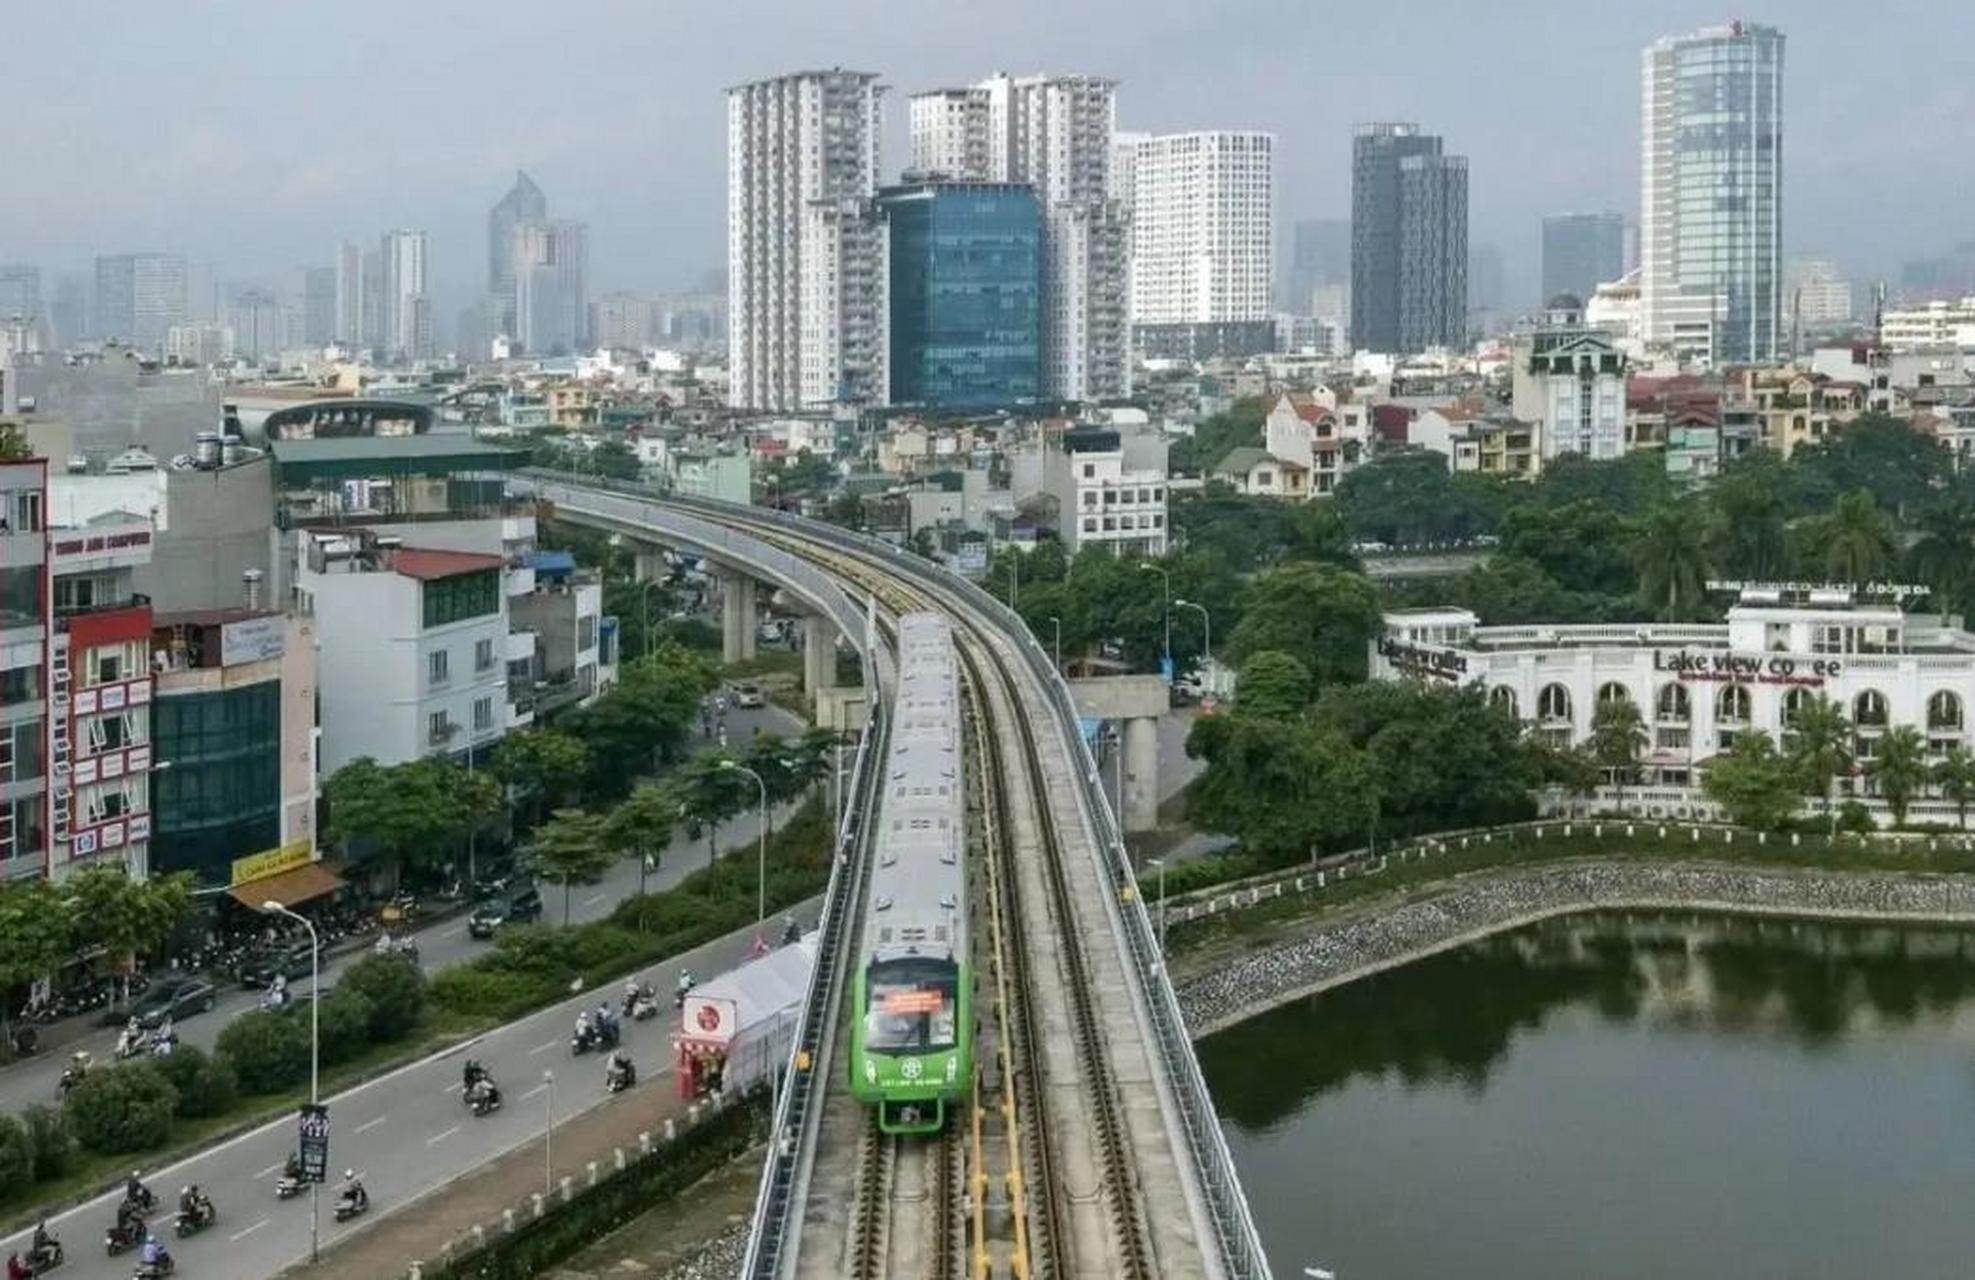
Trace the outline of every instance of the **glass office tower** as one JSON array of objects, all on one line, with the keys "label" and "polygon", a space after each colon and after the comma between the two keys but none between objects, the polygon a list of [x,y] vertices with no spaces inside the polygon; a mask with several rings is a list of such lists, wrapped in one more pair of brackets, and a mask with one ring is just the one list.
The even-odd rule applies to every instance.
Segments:
[{"label": "glass office tower", "polygon": [[1035,402],[1040,390],[1041,224],[1039,203],[1028,185],[927,179],[881,191],[878,204],[888,227],[890,402],[939,409],[984,410]]}]

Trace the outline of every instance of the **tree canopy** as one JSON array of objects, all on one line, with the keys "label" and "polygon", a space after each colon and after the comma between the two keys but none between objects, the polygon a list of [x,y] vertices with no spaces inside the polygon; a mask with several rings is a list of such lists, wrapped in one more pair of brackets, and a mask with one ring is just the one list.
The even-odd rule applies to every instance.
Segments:
[{"label": "tree canopy", "polygon": [[1309,666],[1319,685],[1365,678],[1369,644],[1379,626],[1380,608],[1376,590],[1364,576],[1322,563],[1298,563],[1269,571],[1255,579],[1244,594],[1241,619],[1227,643],[1228,652],[1237,662],[1266,649],[1288,654]]}]

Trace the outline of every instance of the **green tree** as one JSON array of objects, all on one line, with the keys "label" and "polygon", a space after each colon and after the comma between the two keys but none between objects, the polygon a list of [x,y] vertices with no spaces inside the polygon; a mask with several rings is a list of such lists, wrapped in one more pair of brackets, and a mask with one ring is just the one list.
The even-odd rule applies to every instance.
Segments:
[{"label": "green tree", "polygon": [[1920,731],[1912,725],[1897,725],[1880,735],[1869,765],[1870,775],[1892,813],[1895,826],[1903,826],[1912,800],[1921,792],[1931,775],[1926,755],[1926,742]]},{"label": "green tree", "polygon": [[68,902],[67,918],[76,922],[84,940],[104,947],[121,971],[128,971],[138,955],[164,945],[190,909],[191,877],[183,872],[141,881],[130,878],[120,866],[95,865],[74,874],[62,887]]},{"label": "green tree", "polygon": [[1758,449],[1727,465],[1707,494],[1714,513],[1709,528],[1712,558],[1732,576],[1751,581],[1777,581],[1788,577],[1791,561],[1789,530],[1791,476],[1786,463],[1772,450]]},{"label": "green tree", "polygon": [[591,768],[590,752],[581,740],[551,728],[528,728],[509,733],[494,750],[493,772],[500,781],[529,799],[532,809],[546,809],[574,803]]},{"label": "green tree", "polygon": [[1313,691],[1313,682],[1308,668],[1292,655],[1274,650],[1261,650],[1250,655],[1240,668],[1236,689],[1235,710],[1237,714],[1256,718],[1289,720],[1301,718],[1308,711]]},{"label": "green tree", "polygon": [[1784,747],[1799,776],[1799,784],[1806,793],[1819,795],[1827,818],[1832,812],[1832,787],[1836,777],[1850,772],[1853,759],[1853,738],[1852,727],[1842,707],[1826,695],[1818,694],[1792,715],[1786,715]]},{"label": "green tree", "polygon": [[[75,947],[74,922],[70,912],[70,901],[51,881],[37,878],[0,881],[0,991],[17,989],[51,974]],[[0,1000],[0,1043],[12,1043],[6,1034],[8,1004]]]},{"label": "green tree", "polygon": [[0,1115],[0,1196],[12,1196],[26,1189],[34,1181],[35,1151],[32,1137],[21,1121],[12,1115]]},{"label": "green tree", "polygon": [[1648,742],[1648,735],[1640,709],[1629,697],[1600,701],[1594,713],[1589,743],[1593,760],[1608,773],[1617,792],[1618,804],[1623,805],[1624,787],[1635,775],[1640,757]]},{"label": "green tree", "polygon": [[679,817],[679,801],[668,789],[655,783],[641,783],[635,787],[627,798],[614,807],[605,820],[602,836],[609,847],[637,860],[639,868],[639,894],[644,895],[647,873],[657,869],[664,850],[669,846]]},{"label": "green tree", "polygon": [[60,1107],[37,1103],[28,1107],[20,1116],[32,1144],[34,1163],[33,1177],[38,1181],[46,1181],[66,1175],[74,1161],[76,1142],[66,1115]]},{"label": "green tree", "polygon": [[1971,587],[1975,587],[1975,506],[1958,499],[1928,511],[1918,522],[1918,536],[1908,552],[1909,566],[1916,579],[1930,586],[1935,607],[1943,611],[1964,609],[1971,598]]},{"label": "green tree", "polygon": [[1229,451],[1237,447],[1261,445],[1262,427],[1272,402],[1269,397],[1245,397],[1232,403],[1229,408],[1198,423],[1192,435],[1174,445],[1170,462],[1172,471],[1177,474],[1199,474],[1219,464]]},{"label": "green tree", "polygon": [[587,464],[581,469],[609,479],[624,481],[635,481],[641,477],[641,467],[635,454],[626,444],[616,441],[605,441],[593,447],[589,452]]},{"label": "green tree", "polygon": [[1883,580],[1896,561],[1896,540],[1893,526],[1868,489],[1856,489],[1839,498],[1829,515],[1817,521],[1810,532],[1823,568],[1835,581],[1862,584]]},{"label": "green tree", "polygon": [[1370,771],[1366,758],[1336,731],[1311,724],[1235,716],[1200,720],[1188,748],[1205,754],[1206,766],[1192,785],[1188,812],[1199,826],[1235,836],[1246,850],[1277,860],[1316,856],[1319,852],[1342,848],[1366,837],[1372,821]]},{"label": "green tree", "polygon": [[[234,1018],[218,1035],[215,1053],[233,1067],[241,1086],[251,1094],[275,1093],[294,1087],[307,1079],[310,1060],[310,1033],[307,1018],[296,1018],[291,1014],[254,1010]],[[85,1135],[83,1144],[90,1145]]]},{"label": "green tree", "polygon": [[1823,440],[1794,451],[1790,463],[1807,510],[1824,510],[1838,494],[1860,489],[1869,490],[1878,509],[1905,517],[1931,504],[1954,468],[1950,453],[1930,434],[1913,430],[1907,421],[1872,412],[1855,419]]},{"label": "green tree", "polygon": [[376,856],[396,867],[436,865],[446,860],[463,842],[470,828],[499,810],[500,794],[497,780],[483,772],[467,770],[448,758],[428,757],[386,767],[365,756],[343,766],[332,775],[323,790],[328,809],[327,836],[353,858]]},{"label": "green tree", "polygon": [[1494,531],[1502,505],[1485,482],[1450,474],[1445,456],[1422,448],[1388,451],[1348,472],[1339,484],[1334,501],[1343,526],[1353,541],[1406,545],[1461,540]]},{"label": "green tree", "polygon": [[1965,829],[1967,825],[1967,811],[1971,802],[1975,802],[1975,753],[1971,753],[1962,743],[1956,742],[1949,747],[1944,757],[1934,765],[1933,780],[1943,797],[1956,804],[1958,826]]},{"label": "green tree", "polygon": [[1531,503],[1514,508],[1505,516],[1501,538],[1501,551],[1527,559],[1568,590],[1610,598],[1633,598],[1636,593],[1636,572],[1631,555],[1630,522],[1620,510],[1592,499],[1582,499],[1553,506]]},{"label": "green tree", "polygon": [[10,422],[0,422],[0,462],[12,462],[25,461],[32,457],[32,452],[27,442],[24,432],[18,424]]},{"label": "green tree", "polygon": [[427,984],[424,972],[415,960],[407,956],[374,954],[358,961],[347,970],[337,984],[337,992],[348,991],[362,995],[369,1003],[369,1034],[374,1043],[386,1043],[402,1038],[416,1028],[423,1016],[427,997]]},{"label": "green tree", "polygon": [[677,799],[680,815],[687,824],[689,836],[696,838],[703,833],[707,840],[710,868],[718,861],[717,829],[720,824],[739,814],[755,802],[754,783],[739,771],[724,766],[722,761],[732,761],[735,757],[722,752],[703,752],[676,771],[669,786]]},{"label": "green tree", "polygon": [[204,1118],[223,1114],[235,1103],[239,1091],[238,1078],[229,1060],[210,1056],[196,1046],[180,1044],[170,1055],[155,1060],[157,1066],[176,1091],[176,1115],[187,1118]]},{"label": "green tree", "polygon": [[1662,622],[1674,623],[1693,619],[1702,605],[1709,568],[1703,521],[1691,504],[1668,504],[1652,509],[1635,524],[1629,551],[1639,582],[1638,594],[1642,604]]},{"label": "green tree", "polygon": [[588,790],[591,797],[614,800],[628,793],[634,780],[663,762],[677,759],[694,725],[701,698],[718,683],[712,666],[682,646],[668,642],[650,657],[633,660],[622,666],[619,683],[591,705],[570,716],[568,732],[588,744],[592,768]]},{"label": "green tree", "polygon": [[[72,1089],[64,1105],[70,1127],[83,1148],[102,1154],[123,1154],[154,1149],[168,1138],[177,1103],[175,1090],[154,1062],[140,1061],[124,1065],[93,1070]],[[251,1017],[273,1015],[250,1015],[236,1021],[235,1026]]]},{"label": "green tree", "polygon": [[1737,735],[1728,751],[1713,756],[1702,768],[1702,786],[1708,797],[1726,810],[1732,823],[1759,829],[1778,829],[1795,809],[1799,792],[1795,771],[1767,732],[1753,731]]},{"label": "green tree", "polygon": [[1534,815],[1530,794],[1540,781],[1518,724],[1489,703],[1479,687],[1430,687],[1416,680],[1333,687],[1318,699],[1313,719],[1336,730],[1368,756],[1370,776],[1377,780],[1380,831],[1399,834],[1522,820]]},{"label": "green tree", "polygon": [[320,1020],[319,1037],[320,1053],[323,1063],[333,1065],[355,1058],[372,1043],[372,1025],[376,1015],[376,1006],[366,994],[343,983],[322,998],[317,1014]]},{"label": "green tree", "polygon": [[616,857],[605,837],[604,819],[599,815],[576,809],[562,809],[556,811],[535,833],[523,850],[526,863],[535,875],[562,887],[564,896],[563,924],[570,924],[571,892],[575,883],[593,884],[600,880]]},{"label": "green tree", "polygon": [[1256,578],[1245,595],[1242,616],[1227,644],[1228,654],[1238,662],[1263,650],[1281,651],[1308,663],[1319,686],[1365,679],[1369,643],[1376,632],[1381,614],[1376,590],[1365,576],[1325,564],[1299,563],[1276,568]]}]

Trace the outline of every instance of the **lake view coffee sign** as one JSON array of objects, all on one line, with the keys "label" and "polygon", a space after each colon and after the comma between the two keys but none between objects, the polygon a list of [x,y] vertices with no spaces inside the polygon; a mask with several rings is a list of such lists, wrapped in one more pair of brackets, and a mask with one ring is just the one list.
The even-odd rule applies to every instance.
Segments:
[{"label": "lake view coffee sign", "polygon": [[1390,639],[1379,639],[1377,652],[1395,668],[1410,675],[1456,681],[1464,678],[1468,670],[1468,658],[1455,650],[1426,648]]},{"label": "lake view coffee sign", "polygon": [[1779,654],[1741,654],[1707,651],[1653,650],[1654,670],[1673,674],[1682,681],[1749,683],[1815,687],[1840,676],[1842,661],[1832,658],[1808,658]]}]

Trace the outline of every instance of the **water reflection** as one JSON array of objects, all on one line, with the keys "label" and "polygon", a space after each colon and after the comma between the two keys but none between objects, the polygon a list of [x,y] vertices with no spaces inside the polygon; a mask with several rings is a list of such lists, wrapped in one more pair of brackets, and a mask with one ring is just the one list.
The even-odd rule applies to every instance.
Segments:
[{"label": "water reflection", "polygon": [[1521,1032],[1539,1027],[1559,1009],[1581,1005],[1609,1024],[1628,1025],[1643,1019],[1668,1028],[1776,1037],[1815,1053],[1839,1044],[1861,1024],[1903,1026],[1928,1018],[1945,1019],[1975,991],[1975,966],[1966,932],[1685,914],[1590,914],[1557,919],[1469,945],[1275,1010],[1209,1037],[1198,1049],[1225,1121],[1239,1129],[1264,1130],[1301,1110],[1314,1098],[1360,1078],[1395,1079],[1412,1088],[1451,1084],[1479,1096]]}]

